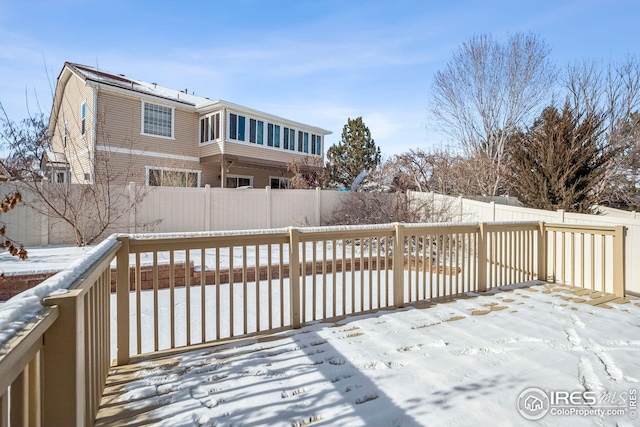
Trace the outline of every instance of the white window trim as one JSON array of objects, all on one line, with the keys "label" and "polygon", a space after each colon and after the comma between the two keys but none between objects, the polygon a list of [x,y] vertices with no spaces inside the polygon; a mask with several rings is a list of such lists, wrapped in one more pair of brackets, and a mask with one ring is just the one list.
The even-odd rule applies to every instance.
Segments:
[{"label": "white window trim", "polygon": [[[322,154],[311,154],[311,147],[309,147],[309,152],[297,151],[297,144],[294,150],[284,149],[284,128],[290,129],[294,130],[295,134],[294,140],[298,142],[298,132],[308,133],[309,137],[309,145],[312,141],[311,135],[315,135],[321,137],[322,148],[324,148],[324,135],[316,132],[307,128],[292,127],[291,125],[287,125],[283,122],[273,121],[257,115],[252,115],[240,112],[236,110],[226,110],[224,117],[226,120],[225,127],[226,133],[222,139],[225,142],[247,145],[264,149],[273,150],[283,153],[295,154],[305,156],[323,158],[324,149]],[[245,141],[229,138],[230,130],[230,114],[245,117]],[[264,123],[263,132],[263,144],[250,142],[250,122],[251,118]],[[269,135],[268,128],[269,124],[280,127],[280,132],[279,147],[275,147],[275,141],[273,146],[268,146],[268,139]],[[205,143],[200,143],[200,145],[206,145],[215,141],[209,141]]]},{"label": "white window trim", "polygon": [[[200,146],[204,146],[213,144],[221,142],[223,137],[222,126],[223,128],[223,121],[222,119],[223,115],[223,111],[217,111],[204,115],[200,115],[198,123],[198,140]],[[210,118],[216,114],[220,114],[220,127],[219,132],[220,136],[218,138],[210,140],[204,142],[200,142],[201,138],[201,132],[200,121],[205,118]],[[244,141],[239,141],[242,142]]]},{"label": "white window trim", "polygon": [[[231,178],[240,178],[249,179],[250,181],[250,186],[253,187],[254,176],[245,175],[229,174],[227,174],[226,177],[226,179]],[[226,187],[226,181],[224,184],[225,184]]]},{"label": "white window trim", "polygon": [[286,189],[290,189],[290,181],[291,179],[287,177],[277,176],[269,176],[269,184],[271,184],[271,180],[273,179],[277,179],[280,181],[286,181],[288,184]]},{"label": "white window trim", "polygon": [[[87,128],[86,123],[87,123],[86,118],[87,118],[86,109],[86,99],[82,101],[80,105],[80,134],[83,140],[87,132]],[[84,104],[85,114],[85,119],[84,117],[85,123],[85,128],[83,133],[82,130],[82,108]]]},{"label": "white window trim", "polygon": [[[202,170],[194,170],[178,168],[163,167],[155,166],[145,166],[145,186],[150,187],[149,182],[150,170],[157,170],[177,172],[193,173],[197,173],[197,187],[201,187],[201,178]],[[184,188],[182,187],[173,187],[176,188]],[[192,188],[190,187],[184,187],[187,188]]]},{"label": "white window trim", "polygon": [[67,147],[68,128],[68,125],[66,119],[63,124],[63,134],[62,141],[63,149],[64,151]]},{"label": "white window trim", "polygon": [[[175,140],[175,120],[176,122],[175,108],[161,103],[149,102],[141,99],[141,130],[140,135],[158,138],[171,140]],[[171,129],[171,137],[146,133],[144,131],[144,112],[145,104],[156,105],[171,109],[172,114]]]}]

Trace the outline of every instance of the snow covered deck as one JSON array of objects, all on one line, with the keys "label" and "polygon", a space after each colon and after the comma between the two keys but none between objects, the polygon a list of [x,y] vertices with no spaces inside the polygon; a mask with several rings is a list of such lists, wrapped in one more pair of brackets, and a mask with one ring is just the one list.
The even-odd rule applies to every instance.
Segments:
[{"label": "snow covered deck", "polygon": [[[630,361],[639,347],[637,306],[625,299],[624,227],[514,222],[507,223],[413,224],[112,236],[51,278],[0,305],[0,425],[93,426],[100,410],[100,421],[141,425],[155,420],[168,425],[309,424],[416,424],[435,419],[437,424],[474,424],[485,419],[500,423],[513,408],[513,394],[521,387],[544,387],[564,393],[621,390],[637,378]],[[553,285],[505,293],[519,283],[535,280]],[[523,400],[536,411],[544,400],[528,393]],[[578,286],[576,292],[559,295],[558,284]],[[116,293],[111,293],[111,267],[116,260]],[[197,275],[187,274],[193,263]],[[153,289],[142,287],[148,279]],[[268,334],[259,342],[256,334]]]},{"label": "snow covered deck", "polygon": [[[95,426],[124,425],[217,425],[324,426],[351,425],[408,426],[415,425],[462,426],[489,425],[530,425],[534,423],[521,417],[516,406],[519,394],[530,386],[548,390],[590,391],[620,395],[638,387],[640,346],[640,300],[560,285],[529,282],[439,303],[429,303],[317,323],[295,330],[235,340],[196,350],[111,368]],[[537,424],[553,426],[608,425],[631,426],[634,420],[627,415],[594,417],[545,415]]]}]

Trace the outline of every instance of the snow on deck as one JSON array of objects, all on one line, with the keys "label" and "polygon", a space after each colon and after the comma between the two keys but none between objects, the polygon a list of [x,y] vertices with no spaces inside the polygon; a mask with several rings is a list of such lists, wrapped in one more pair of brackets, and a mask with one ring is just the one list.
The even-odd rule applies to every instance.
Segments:
[{"label": "snow on deck", "polygon": [[260,338],[252,338],[112,369],[96,426],[110,425],[299,426],[371,425],[378,426],[436,425],[440,426],[517,425],[575,426],[590,425],[633,426],[636,421],[627,416],[562,416],[548,414],[536,423],[522,418],[516,407],[519,393],[532,386],[545,390],[588,391],[629,396],[629,390],[639,388],[640,370],[640,300],[591,306],[589,298],[573,294],[577,289],[545,284],[528,287],[512,286],[460,300],[346,318],[336,323],[320,323]]}]

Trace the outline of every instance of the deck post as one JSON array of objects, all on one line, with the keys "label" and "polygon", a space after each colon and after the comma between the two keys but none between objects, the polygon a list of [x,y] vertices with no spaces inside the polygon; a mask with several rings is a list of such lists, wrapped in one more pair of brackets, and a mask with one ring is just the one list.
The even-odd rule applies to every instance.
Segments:
[{"label": "deck post", "polygon": [[395,229],[393,251],[392,272],[393,270],[393,302],[394,306],[400,308],[404,307],[404,238],[405,240],[404,226],[399,223],[395,223]]},{"label": "deck post", "polygon": [[129,343],[130,325],[130,310],[129,303],[130,281],[129,254],[129,236],[119,236],[118,239],[122,244],[116,255],[117,264],[116,279],[116,308],[117,330],[117,365],[125,365],[129,363],[130,351]]},{"label": "deck post", "polygon": [[289,230],[289,272],[290,294],[290,308],[291,324],[294,329],[301,328],[300,309],[300,295],[299,278],[300,274],[299,253],[299,232],[298,228],[290,227]]},{"label": "deck post", "polygon": [[537,279],[541,281],[547,281],[547,234],[546,227],[545,223],[541,221],[538,228],[537,251]]},{"label": "deck post", "polygon": [[43,302],[45,306],[59,306],[59,317],[44,334],[44,341],[47,345],[43,350],[43,393],[46,397],[43,401],[43,413],[42,426],[85,426],[86,419],[85,370],[86,366],[85,353],[85,313],[84,298],[80,289],[73,289],[62,295],[45,298]]},{"label": "deck post", "polygon": [[614,244],[613,255],[613,293],[620,297],[625,297],[625,232],[626,230],[624,226],[616,226],[615,229],[614,239],[613,246]]},{"label": "deck post", "polygon": [[479,229],[478,231],[477,254],[478,258],[477,277],[477,292],[485,292],[487,289],[487,238],[486,224],[483,221],[478,224]]}]

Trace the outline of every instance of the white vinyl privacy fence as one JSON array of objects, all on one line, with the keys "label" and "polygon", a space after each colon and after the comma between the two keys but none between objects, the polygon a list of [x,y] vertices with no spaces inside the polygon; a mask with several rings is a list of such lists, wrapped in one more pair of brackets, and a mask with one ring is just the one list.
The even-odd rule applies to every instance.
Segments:
[{"label": "white vinyl privacy fence", "polygon": [[[625,248],[624,246],[626,290],[640,295],[640,217],[635,213],[626,213],[616,210],[602,210],[602,215],[596,215],[569,213],[562,210],[550,211],[504,205],[493,202],[484,202],[457,197],[428,193],[411,192],[412,197],[430,200],[450,207],[454,214],[452,221],[471,222],[540,221],[552,224],[572,224],[602,226],[622,226],[626,227]],[[597,256],[603,252],[602,243],[596,238],[592,244],[591,239],[581,240],[568,233],[557,236],[557,253],[564,253],[562,245],[568,250],[583,251],[586,257]],[[591,280],[591,269],[589,265],[584,266],[576,265],[573,274],[578,276],[585,275],[585,282]],[[568,280],[571,275],[569,263],[565,262],[564,279]],[[562,281],[562,273],[559,269],[557,280]],[[558,257],[557,266],[562,267],[562,259]],[[594,275],[602,274],[597,271]]]},{"label": "white vinyl privacy fence", "polygon": [[[164,187],[149,188],[141,202],[112,224],[105,234],[123,232],[127,233],[146,232],[185,232],[277,228],[291,226],[317,226],[334,210],[338,202],[346,193],[324,190],[221,189],[207,186],[200,188],[186,188]],[[7,235],[27,246],[75,244],[73,229],[62,220],[40,213],[20,203],[11,211],[0,214],[0,223],[7,224]],[[6,182],[0,184],[0,196],[11,193],[18,187],[26,201],[42,206],[29,190]],[[135,200],[136,189],[135,184],[116,188],[125,195],[121,200]]]}]

